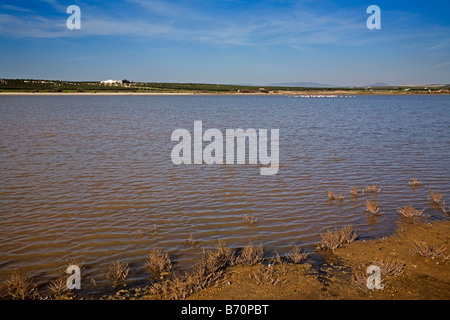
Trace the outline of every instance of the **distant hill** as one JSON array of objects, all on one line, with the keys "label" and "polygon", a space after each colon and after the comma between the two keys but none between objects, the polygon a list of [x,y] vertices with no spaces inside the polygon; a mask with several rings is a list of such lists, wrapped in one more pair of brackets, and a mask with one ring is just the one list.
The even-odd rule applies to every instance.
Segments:
[{"label": "distant hill", "polygon": [[377,82],[379,83],[375,83],[368,86],[372,87],[389,87],[390,85],[386,83],[382,82]]},{"label": "distant hill", "polygon": [[249,87],[253,86],[257,86],[258,85],[247,83],[233,83],[230,85],[241,86],[251,86]]},{"label": "distant hill", "polygon": [[285,83],[274,83],[268,84],[265,86],[272,87],[277,87],[275,86],[284,87],[316,87],[320,88],[335,87],[335,86],[330,85],[326,84],[322,84],[313,82],[289,82]]}]

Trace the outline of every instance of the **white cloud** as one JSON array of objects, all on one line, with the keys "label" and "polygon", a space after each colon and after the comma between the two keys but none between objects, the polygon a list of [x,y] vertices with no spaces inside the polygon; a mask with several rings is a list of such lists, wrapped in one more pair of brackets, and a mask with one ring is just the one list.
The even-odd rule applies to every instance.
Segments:
[{"label": "white cloud", "polygon": [[[81,30],[67,30],[65,25],[68,15],[62,14],[60,18],[47,18],[32,13],[23,18],[13,14],[0,14],[0,35],[21,38],[46,38],[94,36],[127,36],[145,39],[157,39],[227,45],[254,46],[286,46],[294,48],[306,48],[311,45],[329,44],[354,46],[370,43],[384,43],[410,39],[410,45],[424,46],[419,40],[427,38],[425,34],[412,30],[405,33],[403,25],[394,30],[382,30],[377,34],[368,30],[365,26],[366,11],[322,8],[312,8],[308,10],[298,2],[291,10],[260,7],[248,11],[236,9],[236,14],[219,15],[221,14],[208,15],[196,4],[196,10],[188,6],[159,0],[129,0],[129,2],[142,8],[150,17],[146,20],[141,14],[134,17],[118,18],[114,17],[115,13],[91,7],[87,4],[82,4],[81,23]],[[436,50],[448,42],[448,38],[442,41],[441,31],[434,42]],[[41,0],[60,10],[62,6],[57,0]],[[396,12],[395,17],[400,21],[408,21],[401,17],[412,14]],[[158,19],[151,19],[152,15],[158,15]],[[433,34],[433,30],[427,30],[427,34]]]}]

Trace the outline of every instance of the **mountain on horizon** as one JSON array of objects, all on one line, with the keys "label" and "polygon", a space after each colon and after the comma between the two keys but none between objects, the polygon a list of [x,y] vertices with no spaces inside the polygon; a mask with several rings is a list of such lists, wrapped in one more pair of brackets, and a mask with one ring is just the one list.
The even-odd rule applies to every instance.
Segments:
[{"label": "mountain on horizon", "polygon": [[390,85],[386,83],[382,82],[377,82],[379,83],[375,83],[368,86],[372,87],[389,87]]}]

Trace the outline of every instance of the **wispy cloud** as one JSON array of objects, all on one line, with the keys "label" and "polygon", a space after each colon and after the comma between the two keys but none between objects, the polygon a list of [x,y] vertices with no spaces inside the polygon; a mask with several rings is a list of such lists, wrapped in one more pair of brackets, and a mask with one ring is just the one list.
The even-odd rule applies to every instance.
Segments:
[{"label": "wispy cloud", "polygon": [[172,19],[195,20],[204,20],[208,17],[197,10],[194,10],[188,6],[179,4],[174,2],[158,0],[128,0],[128,2],[136,4],[145,10],[152,15],[156,15],[167,18]]},{"label": "wispy cloud", "polygon": [[12,5],[5,4],[0,7],[4,10],[10,11],[23,12],[31,12],[31,10],[27,8],[20,7]]},{"label": "wispy cloud", "polygon": [[65,5],[62,4],[55,0],[40,0],[40,1],[45,3],[49,5],[54,9],[58,11],[65,11],[65,10],[69,4]]},{"label": "wispy cloud", "polygon": [[450,66],[450,62],[446,62],[442,63],[436,64],[432,66],[425,69],[426,71],[430,71],[434,70],[441,69],[447,66]]},{"label": "wispy cloud", "polygon": [[[67,30],[65,23],[68,15],[61,14],[56,17],[48,17],[28,12],[26,16],[13,13],[13,6],[9,5],[11,12],[1,14],[0,25],[0,35],[19,38],[47,38],[97,36],[126,36],[147,39],[154,39],[223,45],[256,46],[260,47],[271,46],[284,46],[295,48],[327,44],[350,46],[361,45],[373,42],[383,43],[408,38],[417,40],[419,34],[414,30],[404,31],[403,25],[397,25],[395,30],[384,32],[382,36],[373,37],[365,26],[365,13],[357,9],[322,8],[318,5],[306,8],[304,3],[294,2],[289,10],[263,5],[240,10],[240,6],[231,14],[223,15],[203,9],[202,6],[190,6],[188,2],[171,2],[159,0],[128,0],[127,3],[141,9],[143,13],[118,18],[116,12],[112,12],[105,8],[101,10],[89,4],[80,4],[82,11],[82,30]],[[407,22],[412,15],[408,12],[389,13],[398,21]],[[64,7],[61,3],[55,0],[41,0],[60,12]],[[435,41],[435,49],[445,45],[449,40],[440,38]],[[147,13],[147,18],[143,17]]]}]

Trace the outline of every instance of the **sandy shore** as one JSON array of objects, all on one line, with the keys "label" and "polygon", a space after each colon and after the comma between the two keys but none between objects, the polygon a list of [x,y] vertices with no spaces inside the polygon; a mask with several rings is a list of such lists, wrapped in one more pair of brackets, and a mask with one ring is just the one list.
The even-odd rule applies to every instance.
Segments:
[{"label": "sandy shore", "polygon": [[[273,268],[272,275],[259,266],[246,267],[242,266],[233,267],[227,271],[223,279],[213,286],[191,295],[188,299],[207,299],[228,300],[251,299],[281,299],[285,300],[304,299],[450,299],[450,262],[442,259],[421,256],[414,251],[416,241],[423,241],[438,247],[442,246],[446,250],[447,258],[450,253],[450,220],[430,223],[400,219],[397,232],[391,237],[366,241],[356,241],[344,248],[338,249],[335,253],[323,252],[323,263],[317,267],[310,264],[295,264],[275,265],[267,268]],[[369,265],[387,263],[398,263],[404,267],[404,274],[395,276],[381,272],[383,289],[377,290],[369,290],[365,283],[368,276],[364,272]],[[363,275],[363,283],[357,283],[352,280],[360,270]],[[264,279],[260,273],[269,275]]]},{"label": "sandy shore", "polygon": [[[413,219],[399,218],[397,233],[391,236],[367,241],[356,241],[334,252],[324,250],[314,254],[321,256],[321,263],[312,264],[307,262],[298,264],[276,261],[250,266],[238,265],[226,269],[222,276],[211,286],[187,296],[186,300],[353,300],[450,300],[450,220],[445,220],[428,223]],[[147,287],[128,290],[119,290],[116,294],[103,297],[103,299],[166,299],[162,296],[153,294]],[[365,271],[369,265],[378,265],[381,269],[381,289],[368,289],[366,283],[369,276]],[[443,255],[433,258],[418,254],[415,249],[418,242],[426,243],[443,250]]]}]

